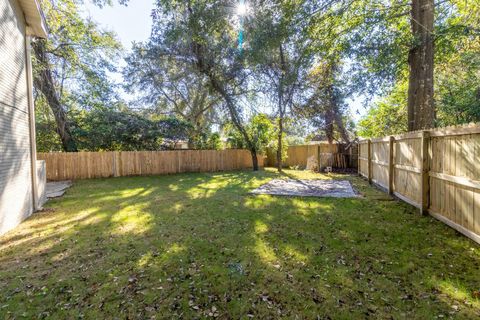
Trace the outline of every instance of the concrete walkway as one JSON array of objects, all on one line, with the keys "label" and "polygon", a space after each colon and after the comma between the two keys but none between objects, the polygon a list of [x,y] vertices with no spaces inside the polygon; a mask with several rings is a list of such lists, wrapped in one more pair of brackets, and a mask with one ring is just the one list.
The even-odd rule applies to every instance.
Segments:
[{"label": "concrete walkway", "polygon": [[359,197],[354,191],[349,181],[343,180],[313,180],[275,179],[250,192],[256,194],[280,195],[283,196],[297,196],[320,197],[327,197],[346,198]]},{"label": "concrete walkway", "polygon": [[72,186],[72,182],[68,180],[68,181],[47,182],[46,189],[46,195],[48,199],[55,198],[63,196],[67,189]]}]

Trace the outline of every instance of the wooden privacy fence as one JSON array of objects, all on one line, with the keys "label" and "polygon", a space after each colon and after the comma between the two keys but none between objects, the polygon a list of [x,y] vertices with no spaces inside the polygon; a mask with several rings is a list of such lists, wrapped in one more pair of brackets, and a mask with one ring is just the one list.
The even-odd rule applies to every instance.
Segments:
[{"label": "wooden privacy fence", "polygon": [[[211,172],[243,169],[252,167],[251,155],[249,151],[237,149],[229,149],[225,150],[191,150],[157,151],[108,152],[46,153],[38,153],[37,158],[46,162],[47,180],[87,179],[91,178],[112,177],[136,175],[156,175],[189,172]],[[263,167],[263,157],[258,155],[259,166]]]},{"label": "wooden privacy fence", "polygon": [[379,185],[392,194],[420,209],[423,214],[428,213],[479,243],[480,243],[480,125],[468,125],[470,126],[453,127],[417,132],[377,139],[365,140],[360,141],[358,162],[359,174],[367,177],[369,181]]},{"label": "wooden privacy fence", "polygon": [[[313,162],[321,168],[328,166],[336,168],[357,168],[357,145],[353,144],[347,148],[346,145],[335,143],[330,144],[326,142],[321,144],[306,145],[288,146],[287,153],[287,157],[284,161],[284,166],[291,167],[297,166],[303,168],[307,168]],[[267,148],[267,159],[266,164],[270,166],[276,166],[276,152],[271,148]]]}]

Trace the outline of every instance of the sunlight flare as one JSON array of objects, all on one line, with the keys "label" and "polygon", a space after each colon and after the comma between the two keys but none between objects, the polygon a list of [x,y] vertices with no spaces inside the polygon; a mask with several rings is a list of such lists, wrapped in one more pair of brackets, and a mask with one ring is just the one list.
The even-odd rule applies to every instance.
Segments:
[{"label": "sunlight flare", "polygon": [[245,16],[247,14],[248,10],[248,4],[243,1],[240,1],[240,2],[237,6],[236,12],[237,10],[237,15],[241,16]]}]

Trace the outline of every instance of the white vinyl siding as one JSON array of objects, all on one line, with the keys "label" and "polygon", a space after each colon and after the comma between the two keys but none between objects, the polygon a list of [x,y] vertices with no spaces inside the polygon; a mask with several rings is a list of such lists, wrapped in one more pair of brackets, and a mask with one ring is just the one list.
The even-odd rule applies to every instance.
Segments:
[{"label": "white vinyl siding", "polygon": [[29,121],[28,112],[28,98],[26,72],[25,35],[25,24],[22,11],[16,0],[1,0],[0,5],[0,234],[12,229],[32,213],[32,190],[30,148]]}]

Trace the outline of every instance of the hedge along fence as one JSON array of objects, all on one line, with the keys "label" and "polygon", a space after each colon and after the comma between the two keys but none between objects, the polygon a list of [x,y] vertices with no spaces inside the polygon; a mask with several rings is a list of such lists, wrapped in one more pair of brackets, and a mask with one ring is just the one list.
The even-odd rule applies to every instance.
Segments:
[{"label": "hedge along fence", "polygon": [[[308,145],[288,146],[287,151],[287,157],[284,161],[284,166],[291,167],[299,166],[297,167],[307,168],[312,161],[314,162],[322,168],[329,166],[336,168],[353,168],[357,167],[357,145],[355,144],[348,147],[343,144],[334,143],[330,144],[326,142],[312,145]],[[276,166],[276,151],[271,148],[267,148],[267,159],[266,164],[270,166]]]},{"label": "hedge along fence", "polygon": [[[111,177],[141,175],[157,175],[190,172],[209,172],[233,170],[252,168],[252,161],[250,152],[246,150],[233,149],[225,150],[191,150],[157,151],[110,152],[46,153],[41,153],[37,155],[38,160],[45,160],[46,164],[47,179],[52,181]],[[259,167],[263,167],[264,157],[258,155]]]},{"label": "hedge along fence", "polygon": [[367,177],[369,181],[381,186],[390,193],[418,208],[422,214],[429,213],[436,218],[479,243],[480,243],[480,125],[470,125],[466,126],[452,127],[411,133],[379,139],[363,140],[359,142],[359,174]]}]

